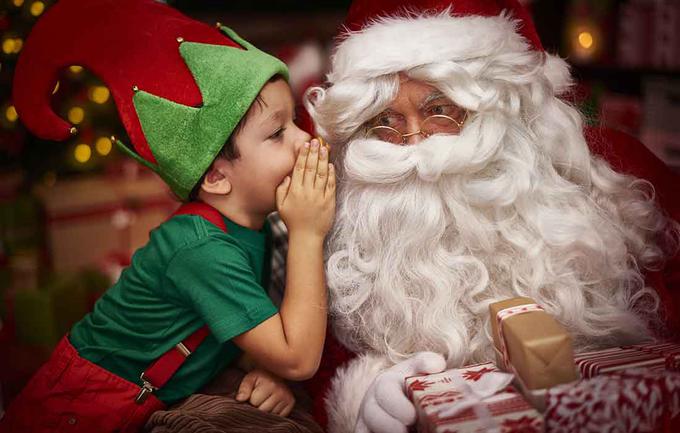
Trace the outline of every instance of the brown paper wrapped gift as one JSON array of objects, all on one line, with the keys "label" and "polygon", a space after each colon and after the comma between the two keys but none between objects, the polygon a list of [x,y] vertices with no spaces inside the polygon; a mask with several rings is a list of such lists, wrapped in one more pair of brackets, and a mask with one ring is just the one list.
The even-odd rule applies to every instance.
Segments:
[{"label": "brown paper wrapped gift", "polygon": [[[531,298],[520,297],[489,304],[494,344],[500,356],[500,366],[517,375],[523,386],[528,390],[546,389],[556,385],[573,381],[577,379],[571,338],[567,331],[552,317],[537,306]],[[499,325],[498,314],[502,310],[504,315],[511,314],[503,320],[502,327],[503,336],[499,336]],[[503,358],[503,343],[499,338],[504,338],[507,355]],[[507,310],[513,307],[530,311],[517,314],[517,309]],[[507,359],[510,365],[504,366],[503,359]]]}]

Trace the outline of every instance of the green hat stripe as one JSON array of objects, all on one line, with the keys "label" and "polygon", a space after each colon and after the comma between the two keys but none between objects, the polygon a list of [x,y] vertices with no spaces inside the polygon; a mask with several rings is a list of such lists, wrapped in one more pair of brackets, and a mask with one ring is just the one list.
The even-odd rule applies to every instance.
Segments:
[{"label": "green hat stripe", "polygon": [[158,165],[144,164],[155,170],[180,198],[186,198],[222,148],[265,84],[273,76],[279,74],[288,79],[287,67],[281,61],[259,50],[238,36],[230,29],[222,27],[222,31],[244,48],[188,42],[180,43],[180,52],[196,81],[202,95],[203,105],[199,108],[182,105],[140,90],[132,98],[146,139]]},{"label": "green hat stripe", "polygon": [[120,151],[131,157],[143,165],[157,172],[157,166],[138,155],[135,151],[127,146],[120,140],[116,139],[115,143]]}]

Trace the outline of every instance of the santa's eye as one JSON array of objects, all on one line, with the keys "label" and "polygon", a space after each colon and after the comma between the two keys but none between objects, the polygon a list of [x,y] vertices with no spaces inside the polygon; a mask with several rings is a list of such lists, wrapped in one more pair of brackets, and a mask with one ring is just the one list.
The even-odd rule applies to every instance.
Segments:
[{"label": "santa's eye", "polygon": [[455,119],[464,111],[461,108],[449,102],[450,103],[443,103],[433,104],[426,107],[425,111],[425,115],[429,116],[434,115],[443,115],[451,117]]},{"label": "santa's eye", "polygon": [[400,124],[400,117],[393,113],[385,112],[387,113],[382,113],[374,118],[375,119],[371,122],[371,126],[380,126],[395,127]]}]

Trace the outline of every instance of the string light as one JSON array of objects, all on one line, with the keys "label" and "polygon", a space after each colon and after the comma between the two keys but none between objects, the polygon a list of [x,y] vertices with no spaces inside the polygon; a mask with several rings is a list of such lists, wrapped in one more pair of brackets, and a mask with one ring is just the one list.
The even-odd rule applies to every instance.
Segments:
[{"label": "string light", "polygon": [[591,33],[587,31],[584,31],[579,33],[578,37],[578,41],[581,46],[585,49],[590,49],[593,45],[594,41],[592,33]]},{"label": "string light", "polygon": [[14,44],[13,53],[15,53],[15,54],[20,52],[23,46],[23,41],[21,38],[17,38],[14,40]]},{"label": "string light", "polygon": [[53,90],[52,94],[56,94],[58,91],[60,87],[60,83],[58,80]]},{"label": "string light", "polygon": [[41,1],[37,1],[33,3],[32,3],[30,7],[30,14],[36,17],[40,15],[44,12],[45,6],[45,4]]},{"label": "string light", "polygon": [[568,26],[568,38],[570,47],[569,52],[570,58],[576,62],[585,63],[596,61],[600,55],[602,50],[601,44],[602,36],[601,30],[596,23],[588,20],[581,20],[572,22]]},{"label": "string light", "polygon": [[90,146],[86,144],[78,144],[75,148],[74,152],[74,156],[77,162],[84,164],[90,160],[92,153]]},{"label": "string light", "polygon": [[112,148],[112,142],[110,138],[108,137],[102,137],[98,138],[95,144],[95,148],[98,153],[103,156],[107,155],[111,152]]},{"label": "string light", "polygon": [[24,2],[24,0],[13,0],[12,3],[15,7],[19,7],[23,6]]},{"label": "string light", "polygon": [[68,118],[71,123],[76,125],[81,123],[84,119],[85,114],[84,110],[81,107],[77,106],[73,106],[68,112]]},{"label": "string light", "polygon": [[90,89],[89,96],[92,101],[98,104],[103,104],[108,101],[110,96],[110,92],[108,88],[104,86],[95,86]]},{"label": "string light", "polygon": [[69,71],[74,74],[78,74],[82,72],[83,68],[81,66],[75,65],[73,65],[69,67]]},{"label": "string light", "polygon": [[2,51],[6,54],[10,54],[14,52],[15,48],[15,39],[11,38],[7,38],[3,40],[2,47]]},{"label": "string light", "polygon": [[14,106],[10,105],[11,106],[8,106],[6,110],[5,115],[8,121],[12,122],[16,122],[18,118],[18,114]]}]

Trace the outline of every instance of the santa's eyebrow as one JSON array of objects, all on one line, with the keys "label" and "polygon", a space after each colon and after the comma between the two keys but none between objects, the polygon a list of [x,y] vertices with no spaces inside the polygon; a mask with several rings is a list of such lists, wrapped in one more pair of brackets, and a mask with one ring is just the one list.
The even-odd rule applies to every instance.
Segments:
[{"label": "santa's eyebrow", "polygon": [[420,109],[424,107],[432,101],[437,99],[446,98],[446,94],[445,96],[441,91],[433,91],[431,94],[426,97],[424,101],[421,102],[418,108]]}]

